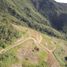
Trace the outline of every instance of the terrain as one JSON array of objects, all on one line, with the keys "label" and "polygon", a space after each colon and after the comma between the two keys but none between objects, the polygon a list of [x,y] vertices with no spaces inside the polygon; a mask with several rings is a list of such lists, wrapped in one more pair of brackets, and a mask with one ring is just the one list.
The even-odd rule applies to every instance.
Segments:
[{"label": "terrain", "polygon": [[[35,2],[37,4],[38,3],[42,1],[43,1],[43,0],[39,1],[41,0],[33,0],[34,1],[33,3],[32,0],[5,0],[0,0],[0,67],[67,67],[67,59],[66,61],[67,56],[67,52],[66,48],[67,49],[66,28],[67,24],[66,26],[65,21],[64,23],[65,19],[65,16],[63,19],[64,21],[63,22],[61,21],[60,22],[65,24],[65,26],[64,31],[62,29],[60,30],[57,29],[59,26],[57,28],[54,26],[53,28],[52,23],[53,23],[51,19],[50,21],[49,15],[46,13],[42,14],[40,11],[40,9],[36,8],[35,9],[36,5],[34,6]],[[58,6],[60,5],[64,6],[60,8],[62,8],[67,4],[61,4],[57,3],[58,5],[57,6],[59,11],[60,11]],[[64,17],[66,14],[65,15],[66,11],[66,8],[65,8],[63,9],[62,9],[61,13],[64,12]],[[50,3],[51,2],[57,4],[52,0],[47,0],[48,3],[49,5]],[[47,7],[45,8],[47,12],[48,7],[47,9],[48,6],[46,5]],[[61,26],[61,23],[60,26],[60,27],[63,27],[63,26]],[[52,10],[51,8],[50,13]],[[36,6],[39,7],[39,6],[40,5]],[[41,9],[43,7],[42,5]],[[46,2],[44,2],[44,3],[45,4]],[[44,9],[43,11],[45,12]],[[51,16],[53,13],[52,11],[52,13]],[[56,17],[55,14],[54,16]],[[60,17],[62,17],[61,15]],[[62,19],[58,19],[60,20]],[[44,0],[45,1],[46,1],[46,0]],[[45,14],[47,15],[44,15]],[[57,18],[56,19],[57,21]]]},{"label": "terrain", "polygon": [[43,34],[34,30],[33,30],[29,28],[23,27],[19,25],[17,26],[18,25],[13,25],[16,29],[22,31],[22,37],[15,42],[14,41],[13,45],[11,45],[5,48],[6,49],[1,49],[0,52],[0,66],[2,67],[6,67],[4,66],[9,67],[56,67],[54,66],[59,67],[65,67],[66,61],[64,60],[66,56],[67,52],[66,51],[67,47],[66,47],[67,45],[66,44],[67,42],[62,39],[58,39],[54,37],[51,37],[45,34]]},{"label": "terrain", "polygon": [[66,36],[65,37],[67,36],[67,18],[66,20],[67,16],[67,7],[66,9],[67,5],[67,4],[61,3],[59,3],[53,0],[32,0],[33,3],[35,7],[42,15],[46,16],[48,20],[49,20],[52,27],[61,32],[65,33]]}]

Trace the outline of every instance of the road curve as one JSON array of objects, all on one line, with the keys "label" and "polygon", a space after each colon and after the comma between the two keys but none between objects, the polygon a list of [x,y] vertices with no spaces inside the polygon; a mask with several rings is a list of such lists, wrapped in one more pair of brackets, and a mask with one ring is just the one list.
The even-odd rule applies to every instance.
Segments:
[{"label": "road curve", "polygon": [[[24,40],[22,39],[24,38],[22,38],[16,42],[15,41],[15,45],[12,45],[6,48],[1,50],[0,53],[1,54],[2,54],[10,50],[11,49],[16,47],[20,45],[26,41],[31,40],[33,40],[35,44],[37,47],[43,49],[41,50],[45,50],[52,55],[53,59],[57,62],[57,61],[51,50],[50,50],[41,44],[40,45],[42,38],[43,37],[39,36],[41,37],[36,39],[32,37],[27,38]],[[38,39],[39,39],[39,40],[38,41]],[[23,40],[23,41],[22,42],[22,40]]]}]

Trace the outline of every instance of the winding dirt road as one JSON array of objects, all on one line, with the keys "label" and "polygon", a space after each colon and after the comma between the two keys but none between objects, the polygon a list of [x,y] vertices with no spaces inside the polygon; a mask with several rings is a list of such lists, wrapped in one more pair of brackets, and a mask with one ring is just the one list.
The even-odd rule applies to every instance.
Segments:
[{"label": "winding dirt road", "polygon": [[30,37],[27,38],[23,40],[23,37],[22,37],[17,41],[13,44],[15,45],[12,45],[6,48],[1,50],[0,53],[1,54],[2,54],[12,49],[13,48],[14,48],[20,45],[26,41],[31,40],[33,40],[36,46],[41,49],[44,50],[46,50],[48,53],[50,58],[50,56],[51,56],[54,62],[52,63],[50,67],[56,67],[54,66],[59,67],[60,67],[54,55],[53,56],[53,51],[57,48],[55,48],[52,50],[50,50],[43,45],[41,44],[42,38],[41,34],[40,36],[36,36],[36,38]]},{"label": "winding dirt road", "polygon": [[36,45],[39,46],[38,44],[40,44],[42,39],[41,37],[37,39],[39,39],[39,41],[38,41],[31,37],[29,37],[24,40],[23,41],[23,37],[21,37],[18,41],[13,44],[15,45],[12,45],[6,48],[1,50],[0,53],[1,54],[6,52],[13,48],[14,48],[20,45],[26,41],[31,40],[33,40]]},{"label": "winding dirt road", "polygon": [[[39,38],[35,39],[31,37],[27,38],[24,40],[22,39],[24,38],[22,38],[16,42],[15,41],[15,45],[10,46],[0,51],[0,54],[4,53],[12,49],[13,48],[14,48],[20,45],[26,41],[31,40],[33,40],[36,46],[41,49],[44,50],[46,50],[52,57],[55,62],[51,64],[53,64],[53,66],[49,66],[52,67],[56,65],[59,65],[58,64],[56,58],[54,56],[51,50],[50,50],[41,44],[40,44],[42,39],[41,35]],[[23,41],[22,42],[22,40],[23,40]],[[59,66],[57,66],[57,67],[58,67]],[[57,63],[57,64],[56,64],[56,63]]]}]

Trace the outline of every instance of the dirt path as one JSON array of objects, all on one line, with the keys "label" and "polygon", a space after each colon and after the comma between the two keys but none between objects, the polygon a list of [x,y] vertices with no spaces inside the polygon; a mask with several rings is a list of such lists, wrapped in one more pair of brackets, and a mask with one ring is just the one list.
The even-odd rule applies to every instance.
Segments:
[{"label": "dirt path", "polygon": [[39,39],[41,39],[39,41],[38,41],[31,37],[29,37],[24,40],[23,41],[23,37],[21,37],[18,41],[14,43],[16,45],[13,45],[1,50],[0,53],[1,54],[10,50],[10,49],[14,48],[18,46],[26,41],[31,40],[33,40],[36,45],[38,46],[40,46],[36,44],[40,44],[41,40],[42,39],[38,38]]},{"label": "dirt path", "polygon": [[[55,48],[51,50],[47,48],[43,45],[41,43],[42,39],[43,39],[41,35],[38,34],[40,33],[34,34],[36,33],[33,34],[34,36],[27,39],[28,41],[29,39],[33,40],[37,47],[43,50],[46,50],[48,53],[49,54],[48,59],[50,59],[50,61],[49,61],[51,65],[50,67],[60,67],[60,66],[53,53],[55,51],[56,47]],[[22,30],[20,28],[15,25],[14,26],[20,30]],[[22,28],[22,27],[21,26],[21,28]],[[52,43],[53,45],[53,42]]]},{"label": "dirt path", "polygon": [[[13,45],[1,50],[0,53],[1,54],[8,51],[9,50],[18,46],[26,41],[31,39],[34,40],[35,44],[36,42],[36,40],[30,37],[24,40],[22,39],[24,38],[22,38],[15,43],[14,44],[16,45]],[[23,40],[23,41],[22,42],[22,40]]]},{"label": "dirt path", "polygon": [[[52,51],[47,48],[39,43],[41,43],[42,37],[40,36],[39,38],[37,38],[37,40],[31,37],[27,38],[27,39],[23,40],[23,38],[20,39],[20,40],[17,41],[15,44],[15,45],[10,46],[0,51],[0,54],[7,52],[7,51],[9,51],[9,50],[18,46],[25,42],[25,41],[28,41],[28,40],[33,40],[36,45],[38,48],[41,48],[42,50],[46,50],[49,54],[52,57],[53,61],[55,62],[51,64],[54,64],[53,66],[50,66],[53,67],[54,65],[58,65],[57,60],[55,58],[52,52]],[[38,39],[40,39],[38,40]],[[22,41],[23,40],[23,41]],[[58,66],[57,67],[58,67]]]},{"label": "dirt path", "polygon": [[[55,67],[56,66],[56,67],[60,67],[54,55],[53,55],[53,51],[56,49],[56,47],[53,50],[50,50],[43,45],[41,44],[41,41],[42,41],[42,36],[41,35],[37,35],[36,38],[33,38],[33,37],[29,37],[23,40],[23,37],[20,38],[18,41],[14,43],[14,45],[12,45],[0,51],[0,54],[7,52],[7,51],[9,51],[9,50],[18,46],[25,42],[25,41],[28,41],[28,40],[33,40],[35,44],[38,48],[41,48],[42,50],[46,50],[48,52],[49,55],[48,60],[50,60],[49,64],[51,64],[51,66],[50,67]],[[22,30],[22,29],[19,29]],[[52,57],[50,58],[50,57]],[[52,61],[52,62],[51,62]],[[50,63],[51,62],[51,63]]]}]

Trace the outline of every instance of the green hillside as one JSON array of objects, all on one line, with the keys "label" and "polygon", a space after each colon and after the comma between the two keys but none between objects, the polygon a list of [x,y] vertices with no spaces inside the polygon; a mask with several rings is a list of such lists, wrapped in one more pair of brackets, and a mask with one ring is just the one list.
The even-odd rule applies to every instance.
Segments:
[{"label": "green hillside", "polygon": [[[63,10],[63,7],[67,4],[61,4],[57,3],[53,0],[0,0],[0,67],[66,67],[67,65],[67,59],[66,61],[67,55],[67,39],[66,41],[67,35],[67,17],[67,12],[65,8]],[[62,5],[61,7],[59,6]]]},{"label": "green hillside", "polygon": [[[29,1],[25,0],[18,0],[20,1],[16,0],[17,1],[13,0],[8,0],[10,1],[6,0],[5,1],[3,0],[2,1],[0,5],[2,6],[1,10],[7,14],[12,16],[18,20],[19,22],[16,21],[17,24],[20,24],[24,26],[28,26],[29,27],[37,30],[43,33],[46,33],[52,36],[57,36],[55,37],[63,38],[63,35],[59,32],[51,27],[50,22],[46,19],[48,18],[44,17],[40,14],[38,12],[34,7],[31,2],[30,0]],[[1,5],[4,4],[3,6]],[[8,15],[8,17],[9,17],[9,16]],[[49,29],[50,29],[50,30],[49,31]]]},{"label": "green hillside", "polygon": [[37,10],[43,15],[47,17],[50,22],[51,26],[55,29],[64,33],[66,38],[67,38],[67,4],[62,3],[58,3],[53,0],[32,0],[33,3]]},{"label": "green hillside", "polygon": [[8,43],[8,45],[12,43],[11,42],[15,40],[15,39],[20,37],[19,31],[15,29],[12,25],[12,21],[6,16],[2,17],[0,14],[0,48],[5,48],[7,45]]}]

